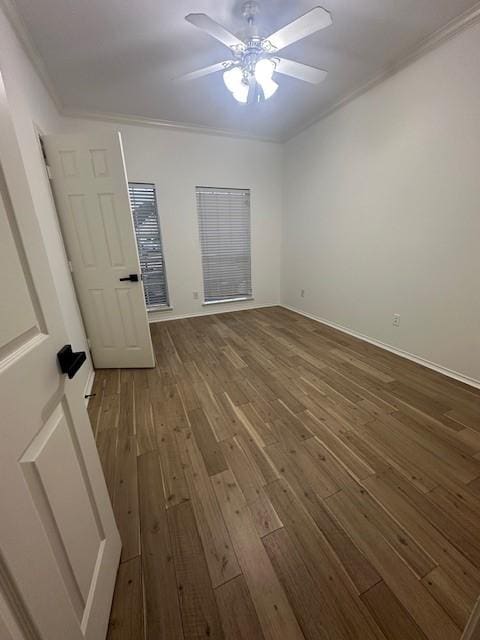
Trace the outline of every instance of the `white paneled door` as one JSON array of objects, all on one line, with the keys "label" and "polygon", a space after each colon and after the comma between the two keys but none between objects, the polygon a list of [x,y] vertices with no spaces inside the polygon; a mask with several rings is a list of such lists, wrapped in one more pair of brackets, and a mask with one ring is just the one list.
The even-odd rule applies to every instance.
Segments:
[{"label": "white paneled door", "polygon": [[56,354],[68,341],[17,139],[0,75],[0,339],[0,637],[15,640],[103,640],[106,632],[121,545],[84,401],[59,368]]},{"label": "white paneled door", "polygon": [[97,368],[110,367],[118,368],[155,366],[130,203],[120,133],[90,135],[49,135],[42,138],[50,171],[52,185],[67,251],[73,270],[73,277],[89,339],[94,363]]}]

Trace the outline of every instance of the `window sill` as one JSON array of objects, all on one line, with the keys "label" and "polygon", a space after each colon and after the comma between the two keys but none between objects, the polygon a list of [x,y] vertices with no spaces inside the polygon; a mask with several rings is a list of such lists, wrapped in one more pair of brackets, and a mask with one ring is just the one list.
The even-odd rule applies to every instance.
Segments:
[{"label": "window sill", "polygon": [[153,306],[147,309],[147,313],[154,313],[164,311],[169,311],[173,310],[173,307],[169,306],[160,305],[158,306]]},{"label": "window sill", "polygon": [[254,296],[247,296],[249,297],[235,298],[221,300],[207,301],[202,303],[202,306],[207,306],[226,303],[239,302],[254,300]]}]

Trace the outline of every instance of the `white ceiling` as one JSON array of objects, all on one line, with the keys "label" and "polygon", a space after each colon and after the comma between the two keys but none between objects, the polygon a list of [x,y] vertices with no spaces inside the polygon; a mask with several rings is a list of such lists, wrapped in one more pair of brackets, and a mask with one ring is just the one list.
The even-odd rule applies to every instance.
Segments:
[{"label": "white ceiling", "polygon": [[184,20],[186,13],[203,11],[235,33],[244,27],[240,0],[15,0],[17,8],[44,63],[59,99],[67,109],[118,114],[224,130],[281,141],[286,139],[329,108],[414,50],[427,37],[476,4],[473,0],[319,0],[261,0],[260,27],[266,36],[319,3],[331,12],[334,25],[283,50],[282,56],[329,70],[327,80],[317,87],[280,75],[280,87],[275,96],[267,102],[254,105],[239,105],[225,88],[220,73],[181,85],[171,81],[178,75],[228,58],[228,49]]}]

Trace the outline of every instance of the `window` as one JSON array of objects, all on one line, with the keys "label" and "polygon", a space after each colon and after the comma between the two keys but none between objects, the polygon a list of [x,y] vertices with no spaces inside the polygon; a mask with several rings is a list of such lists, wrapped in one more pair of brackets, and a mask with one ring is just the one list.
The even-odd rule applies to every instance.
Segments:
[{"label": "window", "polygon": [[134,183],[129,183],[129,193],[140,262],[147,309],[151,310],[169,305],[169,301],[165,267],[157,205],[155,188],[154,184]]},{"label": "window", "polygon": [[250,298],[252,294],[251,275],[250,228],[250,190],[197,187],[196,192],[203,270],[205,303],[228,301]]}]

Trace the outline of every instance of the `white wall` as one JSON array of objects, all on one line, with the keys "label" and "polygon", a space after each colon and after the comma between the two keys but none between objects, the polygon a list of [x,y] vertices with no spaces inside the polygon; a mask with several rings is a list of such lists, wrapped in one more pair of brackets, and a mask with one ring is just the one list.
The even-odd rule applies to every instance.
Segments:
[{"label": "white wall", "polygon": [[[66,132],[93,131],[106,128],[121,131],[129,181],[152,182],[156,187],[167,273],[171,310],[152,313],[151,318],[161,320],[179,316],[218,312],[280,303],[280,258],[282,207],[282,145],[186,132],[173,131],[154,127],[77,120],[66,118],[63,125]],[[203,281],[195,196],[195,186],[250,188],[251,192],[252,276],[254,301],[203,306]],[[193,291],[199,292],[199,300],[193,299]]]},{"label": "white wall", "polygon": [[[0,7],[0,68],[5,86],[13,120],[29,182],[45,245],[67,332],[74,349],[88,351],[82,322],[74,291],[72,280],[67,264],[57,216],[54,206],[38,142],[36,127],[45,134],[60,129],[61,121],[56,108],[26,55],[9,22]],[[83,395],[93,367],[89,358],[77,375],[69,384],[78,386],[79,392]]]},{"label": "white wall", "polygon": [[[480,378],[480,28],[478,23],[290,141],[286,146],[285,203],[283,269],[283,300],[286,304],[415,355],[476,380]],[[399,329],[391,326],[394,313],[402,315]],[[300,297],[300,289],[305,289],[305,298]]]}]

